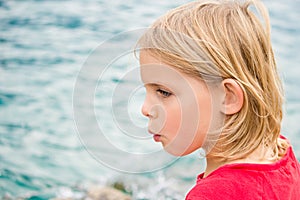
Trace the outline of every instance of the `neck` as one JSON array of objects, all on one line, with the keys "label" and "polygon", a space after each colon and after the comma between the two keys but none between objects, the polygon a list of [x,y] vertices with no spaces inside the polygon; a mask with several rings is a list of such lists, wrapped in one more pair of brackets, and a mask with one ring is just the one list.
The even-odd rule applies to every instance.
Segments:
[{"label": "neck", "polygon": [[206,159],[207,165],[203,178],[207,177],[208,175],[220,167],[226,164],[239,163],[243,163],[262,164],[270,164],[275,162],[277,160],[271,159],[272,152],[271,149],[264,149],[264,151],[260,148],[259,148],[244,158],[240,159],[233,160],[229,161],[219,161],[213,158],[208,158]]},{"label": "neck", "polygon": [[204,173],[204,174],[203,178],[207,177],[207,176],[218,168],[226,164],[226,162],[224,162],[216,161],[215,159],[211,158],[207,158],[206,161],[207,164],[206,169]]}]

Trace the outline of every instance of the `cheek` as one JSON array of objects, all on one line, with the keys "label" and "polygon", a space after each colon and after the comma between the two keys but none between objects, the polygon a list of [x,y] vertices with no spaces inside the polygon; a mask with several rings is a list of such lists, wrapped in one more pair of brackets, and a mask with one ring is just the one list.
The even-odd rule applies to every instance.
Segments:
[{"label": "cheek", "polygon": [[163,129],[163,130],[170,138],[170,139],[176,136],[179,129],[181,125],[182,117],[182,112],[180,107],[178,103],[176,102],[175,102],[170,106],[165,107],[165,114],[166,112],[165,119],[165,123]]},{"label": "cheek", "polygon": [[185,101],[183,101],[182,114],[182,118],[183,118],[181,126],[182,131],[184,131],[186,135],[189,135],[189,138],[196,138],[199,133],[204,134],[206,134],[210,125],[211,120],[212,106],[211,99],[209,95],[207,95],[203,94],[202,96],[198,95],[199,96],[194,97],[194,99],[188,99]]},{"label": "cheek", "polygon": [[174,151],[173,154],[176,155],[186,155],[200,148],[203,144],[211,123],[211,99],[208,97],[202,97],[192,102],[191,99],[186,99],[186,101],[182,100],[182,109],[176,112],[172,112],[172,116],[169,116],[168,120],[167,120],[170,124],[170,128],[173,131],[170,139],[172,140],[168,147],[169,151]]}]

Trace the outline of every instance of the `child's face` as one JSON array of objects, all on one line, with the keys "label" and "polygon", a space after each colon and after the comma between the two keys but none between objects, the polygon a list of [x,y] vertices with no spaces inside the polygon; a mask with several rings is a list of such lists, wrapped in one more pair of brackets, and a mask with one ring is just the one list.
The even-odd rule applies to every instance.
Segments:
[{"label": "child's face", "polygon": [[156,142],[161,142],[165,150],[171,154],[178,156],[186,155],[194,151],[202,146],[208,130],[210,130],[210,122],[213,115],[212,110],[217,111],[216,109],[212,109],[212,100],[210,92],[205,82],[192,77],[186,74],[180,72],[173,67],[164,64],[144,51],[142,51],[140,55],[141,77],[146,89],[146,95],[142,110],[142,114],[149,118],[148,129],[149,133],[153,134],[153,137]]}]

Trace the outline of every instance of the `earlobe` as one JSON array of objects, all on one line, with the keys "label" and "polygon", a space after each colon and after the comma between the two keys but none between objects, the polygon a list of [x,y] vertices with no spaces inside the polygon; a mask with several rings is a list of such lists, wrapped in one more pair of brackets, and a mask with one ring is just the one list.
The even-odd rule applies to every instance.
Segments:
[{"label": "earlobe", "polygon": [[240,111],[243,106],[244,102],[244,93],[241,87],[237,82],[236,80],[232,79],[225,79],[222,81],[222,85],[224,93],[225,93],[223,101],[223,107],[222,112],[226,115],[231,115],[236,113]]}]

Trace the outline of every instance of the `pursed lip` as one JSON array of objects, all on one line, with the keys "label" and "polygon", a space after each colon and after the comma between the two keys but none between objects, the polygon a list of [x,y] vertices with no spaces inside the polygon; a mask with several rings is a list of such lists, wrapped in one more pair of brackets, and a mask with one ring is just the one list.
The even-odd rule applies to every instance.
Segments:
[{"label": "pursed lip", "polygon": [[154,133],[153,131],[149,130],[148,131],[149,133],[153,135],[153,139],[157,142],[160,142],[161,141],[161,137],[162,135]]}]

